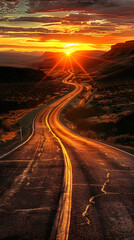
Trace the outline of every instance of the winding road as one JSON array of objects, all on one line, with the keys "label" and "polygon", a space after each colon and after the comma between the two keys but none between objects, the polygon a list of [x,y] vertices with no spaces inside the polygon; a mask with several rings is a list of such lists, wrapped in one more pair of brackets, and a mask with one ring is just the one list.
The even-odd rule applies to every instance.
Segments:
[{"label": "winding road", "polygon": [[39,113],[35,120],[34,127],[34,132],[27,142],[8,154],[1,156],[0,163],[0,192],[1,196],[0,203],[0,217],[1,221],[0,230],[0,239],[36,239],[40,240],[44,239],[59,240],[85,240],[89,239],[96,240],[105,240],[114,239],[124,240],[134,240],[134,207],[133,203],[134,197],[134,156],[121,150],[115,148],[80,136],[70,130],[63,125],[60,118],[60,114],[64,107],[83,90],[83,86],[69,81],[72,77],[72,73],[70,71],[67,76],[62,82],[74,85],[75,89],[60,99],[51,104]]}]

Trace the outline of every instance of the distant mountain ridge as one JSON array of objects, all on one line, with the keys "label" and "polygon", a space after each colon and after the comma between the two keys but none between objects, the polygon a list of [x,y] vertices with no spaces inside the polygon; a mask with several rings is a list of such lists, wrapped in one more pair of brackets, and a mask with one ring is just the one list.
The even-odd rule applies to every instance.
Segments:
[{"label": "distant mountain ridge", "polygon": [[[45,52],[43,55],[44,58],[43,61],[37,63],[37,64],[40,69],[48,67],[52,67],[61,59],[65,56],[65,53],[63,52],[56,52],[58,53],[54,52],[55,53],[51,52]],[[88,51],[84,50],[86,51],[78,51],[71,53],[72,57],[76,58],[80,63],[83,62],[83,63],[89,61],[89,58],[91,61],[92,57],[94,59],[95,57],[95,59],[99,57],[103,54],[105,53],[105,51],[97,50],[92,50]],[[65,59],[62,59],[64,60],[60,62],[58,66],[64,65]],[[73,65],[77,65],[76,64],[73,60],[73,58],[70,59],[73,61]],[[69,60],[68,58],[67,62]]]},{"label": "distant mountain ridge", "polygon": [[32,64],[42,60],[43,58],[42,54],[41,53],[33,52],[29,53],[31,52],[2,52],[1,50],[0,55],[0,66],[19,67],[24,68],[28,67],[26,68],[32,67]]},{"label": "distant mountain ridge", "polygon": [[[46,52],[42,53],[34,52],[2,52],[1,50],[0,55],[0,66],[27,68],[32,68],[36,69],[41,68],[53,67],[57,61],[65,55],[64,52]],[[85,58],[85,56],[87,61],[87,57],[98,57],[106,52],[99,50],[92,50],[90,51],[77,51],[74,53],[73,54],[77,56],[75,57]]]},{"label": "distant mountain ridge", "polygon": [[100,60],[102,60],[102,62],[99,62],[99,64],[95,66],[95,61],[92,67],[92,73],[95,77],[95,79],[105,81],[119,81],[127,79],[132,80],[134,79],[134,41],[132,40],[133,41],[128,41],[124,43],[119,43],[115,45],[111,46],[111,50],[107,52],[100,57]]},{"label": "distant mountain ridge", "polygon": [[[104,60],[108,60],[116,62],[116,64],[122,63],[125,64],[134,64],[134,40],[133,40],[122,43],[118,43],[114,45],[112,45],[110,50],[107,52],[99,50],[77,51],[73,53],[72,52],[72,57],[75,57],[78,62],[84,67],[90,69],[98,67],[108,63]],[[64,56],[64,52],[46,52],[42,53],[34,52],[30,53],[16,52],[0,52],[0,66],[7,66],[16,67],[27,68],[40,69],[51,68]],[[74,67],[78,67],[75,61],[72,60],[73,62]],[[64,61],[60,65],[64,65]]]},{"label": "distant mountain ridge", "polygon": [[111,50],[102,55],[102,57],[106,58],[110,58],[123,57],[121,58],[126,57],[130,57],[131,55],[131,58],[134,54],[134,40],[130,41],[126,41],[125,43],[118,43],[114,45],[111,46]]}]

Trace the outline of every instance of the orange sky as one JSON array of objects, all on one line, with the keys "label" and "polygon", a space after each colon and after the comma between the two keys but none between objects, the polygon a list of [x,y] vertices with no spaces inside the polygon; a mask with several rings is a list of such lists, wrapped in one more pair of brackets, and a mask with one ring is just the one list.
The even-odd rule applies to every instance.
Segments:
[{"label": "orange sky", "polygon": [[109,50],[110,46],[118,42],[123,42],[134,39],[134,1],[132,0],[79,0],[60,0],[56,1],[42,0],[16,0],[10,1],[4,0],[0,2],[0,46],[0,51],[10,51],[12,50],[25,52],[26,51],[37,51],[42,52],[46,51],[57,52],[64,52],[68,51],[72,52],[78,50]]}]

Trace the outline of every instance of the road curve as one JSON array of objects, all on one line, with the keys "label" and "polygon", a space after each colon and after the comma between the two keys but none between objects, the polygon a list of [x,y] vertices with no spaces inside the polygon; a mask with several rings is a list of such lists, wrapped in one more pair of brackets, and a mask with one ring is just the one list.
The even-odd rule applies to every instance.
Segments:
[{"label": "road curve", "polygon": [[[72,99],[71,94],[64,102],[56,106],[50,114],[49,117],[49,124],[56,135],[63,143],[68,153],[72,166],[73,181],[72,196],[72,207],[69,239],[134,239],[134,225],[133,218],[134,210],[133,206],[134,192],[134,181],[133,177],[134,171],[134,156],[123,151],[105,144],[82,137],[74,133],[65,127],[60,121],[60,114],[65,105]],[[74,84],[78,90],[79,85]]]},{"label": "road curve", "polygon": [[134,183],[133,179],[134,169],[134,157],[124,152],[110,146],[84,138],[74,133],[65,127],[60,121],[60,114],[65,105],[81,92],[83,88],[81,85],[67,82],[72,76],[71,71],[68,76],[64,80],[65,83],[72,84],[76,87],[72,92],[52,104],[38,115],[35,122],[35,132],[31,139],[24,145],[7,156],[0,161],[2,168],[1,172],[0,187],[1,198],[0,202],[1,208],[0,214],[3,221],[0,228],[1,239],[59,239],[63,240],[72,239],[92,239],[97,240],[104,239],[133,239],[134,233],[133,217],[134,211],[133,207],[134,189],[133,190]]},{"label": "road curve", "polygon": [[[23,235],[23,239],[46,239],[68,239],[68,237],[70,222],[72,190],[72,171],[70,159],[64,146],[60,139],[54,133],[49,125],[48,120],[49,115],[57,105],[62,105],[79,92],[80,92],[82,88],[81,86],[77,86],[75,90],[49,106],[39,113],[33,123],[33,132],[27,141],[17,148],[2,156],[0,163],[1,167],[0,190],[1,199],[0,200],[1,211],[0,212],[1,218],[5,219],[0,227],[1,239],[14,237],[18,238]],[[37,221],[40,215],[42,213],[43,230]],[[72,74],[71,72],[64,80],[65,83],[71,78]],[[33,229],[33,224],[38,226],[34,231]],[[12,222],[8,223],[8,219],[12,219]],[[28,221],[28,225],[24,224]],[[8,232],[4,230],[8,228]],[[19,218],[19,223],[17,220]]]}]

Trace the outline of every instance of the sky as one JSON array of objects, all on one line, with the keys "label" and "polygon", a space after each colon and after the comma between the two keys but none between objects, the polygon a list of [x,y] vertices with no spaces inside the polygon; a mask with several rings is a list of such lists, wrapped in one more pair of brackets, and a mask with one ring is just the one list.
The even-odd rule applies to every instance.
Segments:
[{"label": "sky", "polygon": [[36,51],[39,52],[64,52],[68,51],[73,52],[77,50],[109,50],[111,45],[122,42],[128,41],[134,39],[134,0],[0,0],[0,51],[9,51],[32,52]]}]

